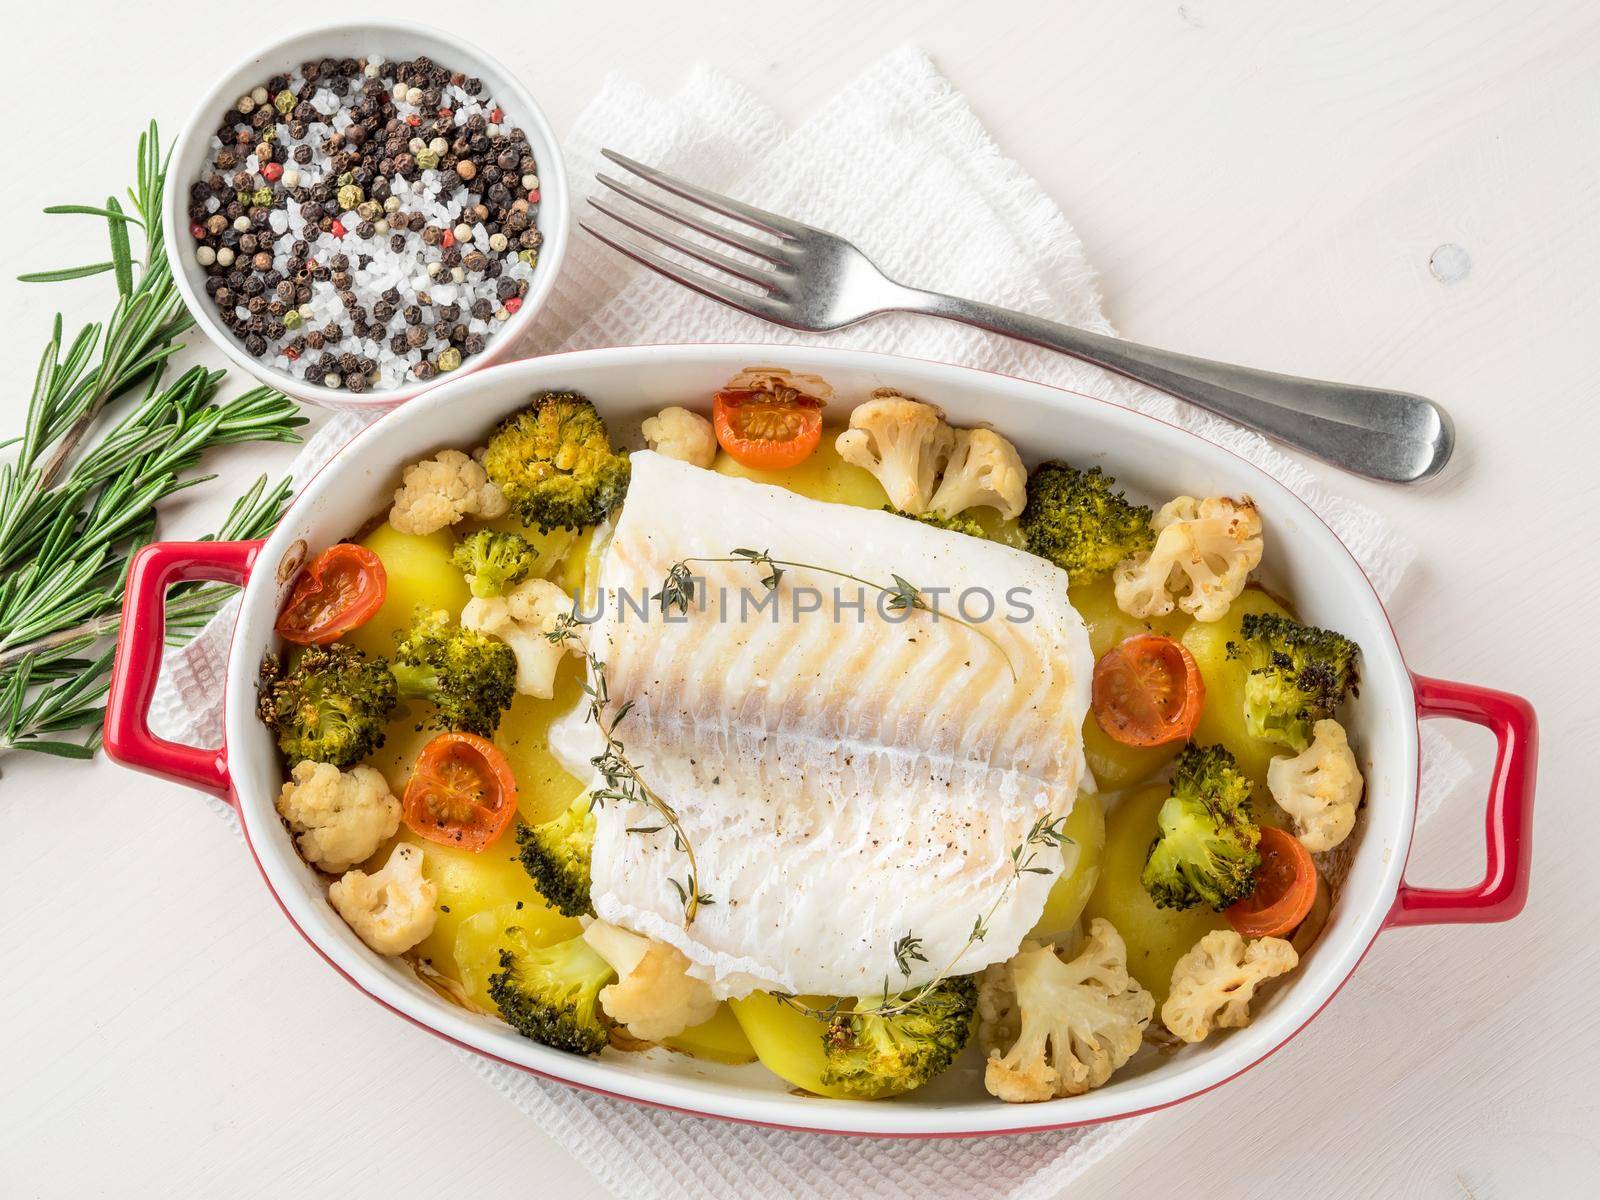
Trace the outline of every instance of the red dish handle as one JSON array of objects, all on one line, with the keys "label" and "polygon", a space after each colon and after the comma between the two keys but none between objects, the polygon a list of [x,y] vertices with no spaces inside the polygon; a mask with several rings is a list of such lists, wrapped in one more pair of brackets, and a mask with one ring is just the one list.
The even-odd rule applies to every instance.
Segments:
[{"label": "red dish handle", "polygon": [[205,749],[176,743],[153,734],[147,719],[158,678],[165,641],[165,600],[167,589],[175,583],[197,580],[245,584],[262,545],[262,540],[231,542],[172,542],[147,545],[136,553],[130,564],[118,644],[109,687],[104,728],[104,747],[109,758],[129,768],[165,777],[225,798],[230,790],[224,749]]},{"label": "red dish handle", "polygon": [[1417,888],[1402,882],[1385,923],[1386,928],[1434,924],[1499,922],[1513,918],[1523,909],[1527,896],[1538,738],[1537,718],[1530,704],[1521,697],[1487,688],[1413,675],[1419,719],[1449,717],[1484,726],[1495,734],[1498,746],[1486,813],[1486,873],[1480,884],[1462,889]]}]

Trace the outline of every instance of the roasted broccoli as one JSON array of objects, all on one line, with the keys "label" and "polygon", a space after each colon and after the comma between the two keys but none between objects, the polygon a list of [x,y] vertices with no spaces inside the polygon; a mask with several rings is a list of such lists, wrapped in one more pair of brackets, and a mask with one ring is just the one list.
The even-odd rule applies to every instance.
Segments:
[{"label": "roasted broccoli", "polygon": [[596,825],[589,794],[585,793],[557,818],[535,826],[521,825],[516,832],[519,860],[548,904],[569,917],[592,914],[590,864]]},{"label": "roasted broccoli", "polygon": [[1046,558],[1068,573],[1070,585],[1084,584],[1109,573],[1123,558],[1152,549],[1155,536],[1150,526],[1152,512],[1148,507],[1131,504],[1114,486],[1115,481],[1097,467],[1085,472],[1055,460],[1036,467],[1028,481],[1026,503],[1019,518],[1028,551]]},{"label": "roasted broccoli", "polygon": [[1171,782],[1171,794],[1158,812],[1159,836],[1152,845],[1140,880],[1158,907],[1188,909],[1203,901],[1218,912],[1253,893],[1260,857],[1256,849],[1261,834],[1250,813],[1251,782],[1238,770],[1233,756],[1222,747],[1189,744],[1176,760]]},{"label": "roasted broccoli", "polygon": [[488,992],[504,1019],[525,1037],[572,1054],[596,1055],[608,1042],[608,1025],[598,1003],[598,992],[617,977],[614,969],[580,935],[549,947],[532,947],[512,929],[512,948],[499,951],[500,971],[489,977]]},{"label": "roasted broccoli", "polygon": [[1242,642],[1229,642],[1228,657],[1242,659],[1250,669],[1245,685],[1245,713],[1248,730],[1254,736],[1282,744],[1300,753],[1309,746],[1316,721],[1331,717],[1341,701],[1358,687],[1357,645],[1339,633],[1305,625],[1277,614],[1246,614],[1241,623]]},{"label": "roasted broccoli", "polygon": [[452,563],[467,576],[473,596],[483,598],[499,596],[534,574],[540,551],[525,538],[513,532],[493,530],[480,530],[458,542],[452,555]]},{"label": "roasted broccoli", "polygon": [[537,526],[542,533],[554,528],[578,529],[596,524],[621,503],[629,483],[631,466],[627,454],[613,449],[605,425],[589,401],[576,392],[543,392],[530,406],[502,421],[489,439],[483,465],[526,526]]},{"label": "roasted broccoli", "polygon": [[420,605],[408,631],[397,634],[397,647],[391,668],[400,699],[427,699],[436,707],[435,726],[442,729],[468,731],[486,738],[493,735],[503,712],[515,697],[516,657],[511,648],[502,642],[450,622],[444,610],[430,612]]},{"label": "roasted broccoli", "polygon": [[277,655],[268,655],[262,660],[257,710],[261,720],[276,734],[279,748],[291,762],[314,761],[342,768],[355,764],[383,744],[386,720],[398,702],[396,684],[383,657],[369,659],[352,646],[336,644],[310,647],[300,652],[286,671]]},{"label": "roasted broccoli", "polygon": [[[978,991],[972,976],[957,976],[940,981],[901,1012],[881,1016],[869,1011],[839,1013],[831,1019],[822,1037],[826,1062],[821,1079],[824,1085],[844,1091],[854,1098],[868,1099],[900,1094],[921,1086],[949,1067],[970,1038]],[[899,998],[888,997],[890,1008],[899,1005]]]},{"label": "roasted broccoli", "polygon": [[885,505],[883,510],[926,524],[976,537],[982,538],[986,535],[980,522],[968,513],[949,515],[934,511],[917,514],[906,513],[889,505]]}]

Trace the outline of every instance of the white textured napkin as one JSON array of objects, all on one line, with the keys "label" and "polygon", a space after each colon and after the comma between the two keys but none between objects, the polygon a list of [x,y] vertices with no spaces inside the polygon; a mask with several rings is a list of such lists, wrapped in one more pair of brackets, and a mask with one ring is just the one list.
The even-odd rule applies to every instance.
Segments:
[{"label": "white textured napkin", "polygon": [[[576,123],[565,147],[580,211],[606,145],[713,188],[844,234],[903,282],[974,297],[1110,334],[1092,271],[1071,225],[1031,178],[1001,155],[965,102],[918,52],[906,48],[887,57],[797,129],[788,129],[762,100],[723,75],[698,67],[677,94],[665,102],[614,76]],[[1143,1119],[1055,1133],[958,1141],[877,1141],[788,1133],[675,1115],[584,1093],[463,1053],[479,1073],[581,1161],[614,1193],[634,1200],[790,1196],[821,1199],[1049,1198],[1134,1132]],[[1258,436],[1084,363],[958,325],[896,315],[825,337],[801,336],[732,311],[638,268],[578,231],[560,279],[527,349],[532,353],[621,344],[724,341],[823,342],[963,363],[1063,386],[1138,408],[1224,444],[1283,480],[1320,512],[1355,554],[1383,597],[1394,589],[1415,551],[1377,513],[1337,495]],[[231,608],[191,645],[169,655],[154,714],[160,727],[203,744],[216,741]],[[1463,777],[1466,764],[1447,742],[1424,727],[1424,812],[1431,811]],[[360,427],[362,419],[344,414],[331,420],[296,460],[296,475],[304,479]]]}]

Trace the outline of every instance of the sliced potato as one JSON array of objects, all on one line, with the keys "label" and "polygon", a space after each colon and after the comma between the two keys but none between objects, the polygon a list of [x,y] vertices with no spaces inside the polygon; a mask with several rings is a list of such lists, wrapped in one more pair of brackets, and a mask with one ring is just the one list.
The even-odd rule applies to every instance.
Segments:
[{"label": "sliced potato", "polygon": [[662,1044],[668,1047],[706,1060],[732,1065],[742,1065],[756,1060],[757,1054],[728,1003],[723,1003],[709,1020],[678,1035],[665,1039]]},{"label": "sliced potato", "polygon": [[[825,1086],[821,1079],[826,1065],[823,1043],[826,1022],[798,1011],[766,993],[756,992],[743,998],[729,1001],[729,1006],[762,1064],[790,1084],[816,1094],[838,1098],[848,1098],[842,1090]],[[828,997],[807,996],[797,998],[811,1008],[824,1008],[833,1002]]]},{"label": "sliced potato", "polygon": [[1062,847],[1066,868],[1053,884],[1040,917],[1029,936],[1044,939],[1075,927],[1099,878],[1106,841],[1105,805],[1101,796],[1094,793],[1080,793],[1062,829],[1072,844]]},{"label": "sliced potato", "polygon": [[1244,715],[1244,689],[1248,671],[1241,660],[1228,657],[1227,643],[1239,640],[1243,616],[1248,613],[1292,614],[1259,588],[1247,588],[1232,604],[1227,614],[1217,622],[1194,622],[1183,634],[1181,639],[1195,659],[1206,686],[1205,702],[1193,739],[1198,744],[1221,744],[1233,754],[1241,769],[1259,785],[1265,785],[1267,768],[1273,755],[1285,753],[1283,747],[1249,735]]},{"label": "sliced potato", "polygon": [[1107,819],[1105,850],[1099,880],[1084,909],[1085,918],[1101,917],[1111,922],[1126,943],[1129,972],[1155,997],[1158,1005],[1166,999],[1174,965],[1207,931],[1228,928],[1225,918],[1203,905],[1184,911],[1159,908],[1148,895],[1140,879],[1149,849],[1157,834],[1157,814],[1169,794],[1166,786],[1156,785],[1125,795],[1112,809]]},{"label": "sliced potato", "polygon": [[835,448],[835,442],[844,426],[825,426],[818,450],[798,466],[777,470],[762,470],[744,466],[720,450],[712,469],[722,474],[779,486],[814,499],[866,508],[880,508],[888,503],[887,495],[871,473],[842,459]]}]

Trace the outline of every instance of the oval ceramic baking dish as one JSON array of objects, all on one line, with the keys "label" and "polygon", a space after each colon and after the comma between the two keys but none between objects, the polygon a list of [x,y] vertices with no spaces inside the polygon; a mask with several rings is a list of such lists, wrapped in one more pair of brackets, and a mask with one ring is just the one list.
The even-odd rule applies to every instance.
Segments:
[{"label": "oval ceramic baking dish", "polygon": [[[1247,462],[1184,431],[1113,405],[1034,383],[949,365],[825,348],[683,345],[592,350],[499,366],[437,388],[364,431],[306,486],[272,536],[261,543],[162,543],[143,549],[134,562],[106,719],[105,749],[113,759],[229,799],[265,881],[290,921],[334,968],[385,1007],[462,1046],[539,1074],[618,1097],[705,1115],[807,1130],[885,1136],[962,1136],[1055,1128],[1133,1115],[1198,1095],[1266,1058],[1318,1014],[1348,978],[1381,931],[1395,926],[1505,920],[1519,912],[1526,895],[1536,748],[1535,716],[1526,701],[1503,693],[1411,674],[1378,597],[1343,544],[1295,494]],[[885,385],[936,401],[960,424],[995,422],[1030,459],[1060,456],[1080,465],[1101,464],[1135,494],[1248,494],[1257,502],[1275,543],[1266,585],[1296,597],[1304,620],[1339,628],[1363,648],[1362,691],[1348,722],[1367,778],[1367,799],[1350,867],[1326,929],[1289,985],[1273,991],[1248,1027],[1174,1053],[1144,1057],[1087,1095],[1026,1106],[999,1104],[958,1068],[933,1086],[892,1102],[847,1102],[796,1095],[759,1066],[724,1067],[660,1050],[579,1059],[522,1038],[501,1022],[454,1007],[421,982],[404,962],[371,954],[325,901],[325,886],[300,859],[273,805],[284,774],[271,736],[254,715],[256,664],[274,642],[273,623],[299,552],[338,540],[387,503],[400,467],[483,431],[541,389],[576,389],[588,395],[618,432],[668,404],[698,406],[739,367],[768,362],[826,377],[843,396],[864,396]],[[1477,886],[1447,892],[1412,886],[1403,879],[1417,808],[1419,719],[1449,717],[1487,726],[1499,740],[1487,811],[1487,874]],[[174,744],[152,735],[146,720],[163,644],[162,598],[169,585],[195,578],[243,583],[243,602],[231,644],[223,746],[201,748]]]}]

